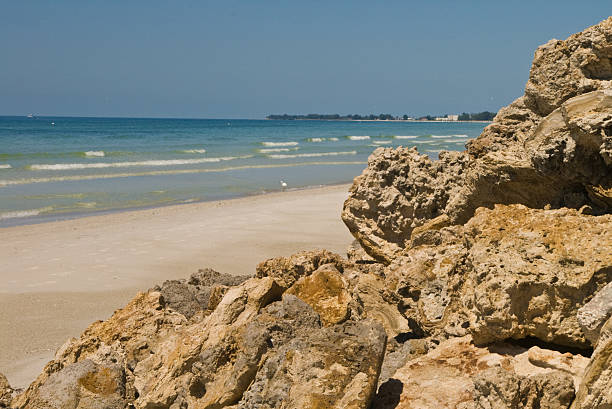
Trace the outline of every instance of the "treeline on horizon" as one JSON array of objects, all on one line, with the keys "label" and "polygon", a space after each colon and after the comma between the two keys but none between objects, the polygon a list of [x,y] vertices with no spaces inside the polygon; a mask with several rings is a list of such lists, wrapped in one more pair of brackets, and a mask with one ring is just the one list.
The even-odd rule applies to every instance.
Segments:
[{"label": "treeline on horizon", "polygon": [[[367,115],[353,114],[346,115],[332,114],[313,114],[301,115],[279,114],[266,115],[266,119],[273,120],[428,120],[433,121],[446,119],[451,120],[448,114],[436,116],[428,115],[416,117],[407,115],[397,116],[389,114],[371,114]],[[462,121],[490,121],[495,117],[496,112],[483,111],[478,113],[463,113],[458,115],[457,120]]]}]

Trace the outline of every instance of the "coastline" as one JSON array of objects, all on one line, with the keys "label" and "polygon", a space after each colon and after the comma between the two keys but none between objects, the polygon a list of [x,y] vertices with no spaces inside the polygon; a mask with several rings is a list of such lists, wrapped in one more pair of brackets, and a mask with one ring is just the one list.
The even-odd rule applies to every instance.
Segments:
[{"label": "coastline", "polygon": [[0,370],[16,388],[27,386],[60,346],[71,336],[77,336],[93,321],[107,318],[136,294],[168,279],[186,278],[200,268],[209,267],[224,273],[252,274],[257,263],[274,256],[286,256],[301,250],[324,248],[343,254],[353,239],[339,217],[350,184],[270,193],[220,201],[192,203],[112,213],[59,221],[2,228],[3,239],[0,249],[0,258],[7,260],[0,268],[0,273],[4,279],[0,291],[0,334],[11,334],[0,337]]}]

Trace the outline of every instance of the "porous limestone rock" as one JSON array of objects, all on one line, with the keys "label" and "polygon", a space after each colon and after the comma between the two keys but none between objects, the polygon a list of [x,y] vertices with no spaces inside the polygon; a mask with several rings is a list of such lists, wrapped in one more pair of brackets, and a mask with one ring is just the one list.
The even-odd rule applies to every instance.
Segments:
[{"label": "porous limestone rock", "polygon": [[[220,301],[197,302],[197,306],[186,302],[185,291],[197,298],[201,291],[214,285],[217,275],[207,272],[205,277],[214,276],[213,284],[201,278],[168,283],[140,295],[106,321],[92,324],[79,339],[72,339],[62,347],[33,384],[12,403],[16,408],[123,408],[128,407],[166,409],[193,407],[203,408],[250,407],[276,402],[272,407],[324,407],[367,408],[375,392],[386,347],[387,336],[383,325],[365,314],[362,301],[356,299],[359,269],[330,252],[304,252],[288,258],[281,258],[264,263],[261,276],[226,288]],[[207,313],[194,312],[194,308],[215,308]],[[343,276],[344,266],[351,269],[350,277]],[[164,287],[171,292],[172,297],[163,297]]]},{"label": "porous limestone rock", "polygon": [[[574,396],[574,386],[572,376],[566,372],[579,373],[586,365],[588,359],[577,355],[575,359],[567,358],[566,371],[562,371],[547,361],[534,363],[529,358],[530,349],[508,344],[498,344],[485,348],[476,346],[471,342],[470,336],[446,340],[425,355],[409,361],[394,374],[385,384],[381,385],[373,405],[373,409],[434,408],[534,408],[567,408]],[[554,351],[540,350],[540,356],[544,353],[556,358],[559,354]]]},{"label": "porous limestone rock", "polygon": [[0,408],[8,407],[12,399],[12,395],[13,391],[6,377],[0,372]]},{"label": "porous limestone rock", "polygon": [[600,289],[612,280],[612,215],[588,216],[571,209],[544,210],[527,208],[521,205],[496,205],[493,210],[481,208],[465,226],[451,226],[418,234],[428,239],[406,250],[385,269],[385,280],[389,288],[403,298],[401,308],[409,320],[417,325],[421,331],[440,340],[452,336],[472,334],[476,343],[483,344],[514,338],[536,337],[544,341],[567,346],[588,348],[589,344],[576,318],[577,311]]},{"label": "porous limestone rock", "polygon": [[507,408],[514,409],[568,409],[575,396],[571,378],[563,372],[535,375],[531,377],[519,376],[500,367],[494,367],[480,373],[474,378],[474,409],[503,409]]},{"label": "porous limestone rock", "polygon": [[179,312],[189,318],[193,317],[197,313],[201,311],[211,312],[230,286],[238,285],[247,280],[250,276],[239,276],[227,274],[222,274],[214,270],[208,268],[202,269],[195,273],[187,280],[170,280],[166,281],[160,286],[155,287],[154,290],[158,291],[162,294],[165,304],[168,308]]},{"label": "porous limestone rock", "polygon": [[450,224],[462,224],[471,218],[478,207],[492,207],[496,204],[523,204],[533,208],[587,207],[592,214],[612,213],[612,77],[609,71],[612,46],[612,17],[600,23],[563,41],[554,40],[536,51],[524,96],[499,111],[493,123],[487,127],[477,139],[468,142],[466,152],[440,152],[438,161],[432,161],[426,156],[418,154],[414,148],[379,148],[373,152],[363,173],[355,179],[342,213],[345,224],[369,255],[388,265],[405,248],[410,246],[411,233],[416,228],[439,216],[447,216]]},{"label": "porous limestone rock", "polygon": [[578,321],[586,337],[591,343],[595,347],[598,341],[600,332],[602,327],[605,323],[612,315],[612,282],[606,285],[606,286],[596,293],[594,297],[579,310],[577,316]]},{"label": "porous limestone rock", "polygon": [[340,256],[327,250],[317,250],[315,251],[302,251],[288,257],[279,257],[267,260],[259,264],[256,268],[256,277],[272,277],[278,285],[284,289],[288,289],[301,277],[309,275],[323,265],[328,264],[333,264],[342,273],[344,262]]},{"label": "porous limestone rock", "polygon": [[612,317],[604,325],[601,330],[598,344],[584,373],[582,382],[578,390],[576,398],[571,407],[573,409],[607,409],[612,408]]},{"label": "porous limestone rock", "polygon": [[341,274],[333,264],[325,264],[309,275],[299,278],[286,292],[286,294],[293,294],[311,306],[319,315],[323,324],[327,326],[341,323],[348,319],[350,314],[349,305],[351,298],[347,288],[347,283]]}]

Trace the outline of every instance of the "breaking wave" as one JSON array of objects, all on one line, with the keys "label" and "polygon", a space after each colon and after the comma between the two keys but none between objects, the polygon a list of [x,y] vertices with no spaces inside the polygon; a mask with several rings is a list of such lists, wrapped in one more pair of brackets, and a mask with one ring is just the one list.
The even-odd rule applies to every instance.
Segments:
[{"label": "breaking wave", "polygon": [[313,153],[291,154],[272,155],[268,155],[269,158],[276,159],[304,158],[305,157],[321,157],[330,156],[351,155],[355,155],[358,153],[355,151],[349,151],[345,152],[335,152]]},{"label": "breaking wave", "polygon": [[39,215],[43,213],[49,212],[53,210],[53,207],[44,207],[44,208],[24,210],[15,211],[11,211],[0,213],[0,220],[10,219],[17,218],[30,217]]},{"label": "breaking wave", "polygon": [[103,157],[105,156],[105,152],[103,151],[88,151],[84,152],[84,154],[85,157]]},{"label": "breaking wave", "polygon": [[364,136],[347,136],[346,138],[350,140],[366,140],[370,139],[370,136],[366,135],[362,135]]},{"label": "breaking wave", "polygon": [[187,150],[183,150],[179,152],[183,153],[187,153],[191,154],[196,153],[201,154],[206,153],[206,150],[204,149],[189,149]]},{"label": "breaking wave", "polygon": [[262,142],[260,143],[264,146],[276,147],[277,146],[295,146],[299,145],[299,142],[289,141],[287,142]]},{"label": "breaking wave", "polygon": [[36,164],[28,166],[32,170],[50,170],[54,171],[61,170],[92,169],[129,167],[148,166],[168,166],[187,165],[207,163],[213,163],[238,159],[244,159],[252,157],[252,155],[247,155],[243,156],[219,157],[212,158],[190,159],[155,160],[151,160],[135,162],[117,162],[95,163],[76,163],[54,164]]},{"label": "breaking wave", "polygon": [[13,167],[9,164],[0,164],[0,169],[10,169]]},{"label": "breaking wave", "polygon": [[295,151],[299,149],[299,147],[294,147],[292,148],[278,148],[258,149],[258,152],[263,153],[283,152]]},{"label": "breaking wave", "polygon": [[417,135],[396,135],[392,138],[397,139],[415,139],[420,137]]}]

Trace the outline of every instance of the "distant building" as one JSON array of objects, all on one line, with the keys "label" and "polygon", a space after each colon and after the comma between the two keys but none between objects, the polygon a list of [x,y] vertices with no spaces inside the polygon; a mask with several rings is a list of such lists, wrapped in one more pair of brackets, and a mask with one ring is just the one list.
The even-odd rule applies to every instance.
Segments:
[{"label": "distant building", "polygon": [[447,115],[448,120],[451,121],[458,121],[459,116],[458,114],[454,114],[452,115]]}]

